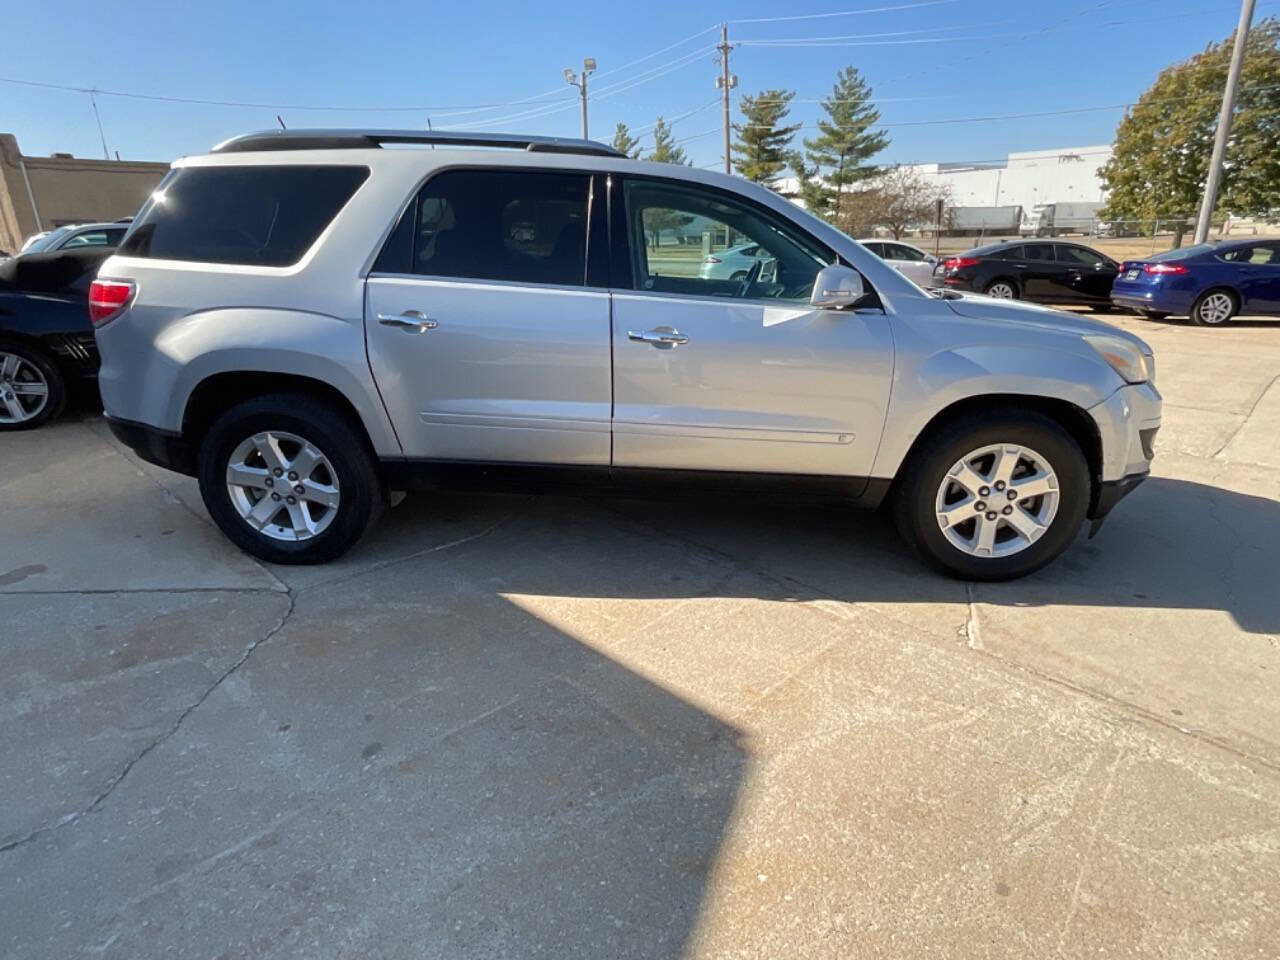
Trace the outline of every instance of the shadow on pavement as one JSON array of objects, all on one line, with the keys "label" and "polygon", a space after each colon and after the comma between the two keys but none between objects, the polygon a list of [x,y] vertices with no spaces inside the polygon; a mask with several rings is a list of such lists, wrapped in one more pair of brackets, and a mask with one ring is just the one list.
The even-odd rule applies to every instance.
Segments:
[{"label": "shadow on pavement", "polygon": [[[508,550],[528,553],[526,562],[507,566],[516,573],[512,589],[533,594],[659,598],[689,596],[684,584],[642,560],[629,567],[625,577],[569,579],[538,559],[547,523],[575,529],[584,551],[600,550],[599,563],[614,569],[625,557],[616,553],[629,533],[687,543],[762,576],[744,581],[760,599],[835,599],[848,602],[925,603],[965,601],[965,585],[934,573],[908,551],[883,513],[778,503],[758,499],[682,501],[606,500],[597,502],[547,496],[529,500],[503,538]],[[975,585],[983,603],[1019,606],[1047,605],[1222,610],[1248,632],[1280,633],[1280,590],[1275,589],[1275,571],[1280,559],[1280,502],[1185,480],[1152,477],[1115,509],[1094,540],[1082,534],[1064,556],[1036,575],[1012,583]],[[454,515],[487,508],[483,497],[416,498],[383,519],[382,527],[429,523],[440,508]]]}]

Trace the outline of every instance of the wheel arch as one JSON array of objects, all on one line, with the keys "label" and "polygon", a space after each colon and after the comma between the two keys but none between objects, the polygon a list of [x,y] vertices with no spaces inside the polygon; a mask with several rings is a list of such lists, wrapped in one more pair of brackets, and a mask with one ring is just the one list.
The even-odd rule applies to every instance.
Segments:
[{"label": "wheel arch", "polygon": [[189,395],[182,414],[181,433],[193,446],[197,445],[219,415],[235,405],[256,397],[284,393],[294,393],[310,397],[330,405],[342,413],[368,444],[370,452],[374,452],[374,443],[356,407],[343,392],[331,384],[317,378],[298,374],[247,370],[231,370],[211,374],[199,381]]},{"label": "wheel arch", "polygon": [[1090,513],[1099,495],[1103,460],[1103,442],[1097,423],[1087,410],[1069,400],[1050,396],[1009,393],[984,393],[961,398],[936,411],[917,434],[894,470],[894,479],[883,491],[888,496],[917,452],[931,436],[955,421],[989,410],[1007,411],[1012,409],[1039,413],[1062,427],[1080,447],[1088,465],[1091,482]]},{"label": "wheel arch", "polygon": [[1244,298],[1240,290],[1229,283],[1211,283],[1202,290],[1195,294],[1191,309],[1193,310],[1198,303],[1209,294],[1219,292],[1226,293],[1234,300],[1237,314],[1243,309]]},{"label": "wheel arch", "polygon": [[982,292],[984,293],[997,283],[1004,282],[1009,284],[1013,290],[1017,298],[1021,299],[1023,292],[1023,288],[1017,277],[1002,273],[998,273],[987,280],[982,284]]}]

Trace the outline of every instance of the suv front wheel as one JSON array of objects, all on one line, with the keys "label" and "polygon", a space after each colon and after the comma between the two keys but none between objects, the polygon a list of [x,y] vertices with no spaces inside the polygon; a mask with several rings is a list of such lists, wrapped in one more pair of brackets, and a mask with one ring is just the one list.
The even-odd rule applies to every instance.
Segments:
[{"label": "suv front wheel", "polygon": [[229,409],[211,426],[200,446],[197,469],[202,498],[212,518],[229,539],[250,554],[268,562],[287,564],[323,563],[336,558],[351,548],[375,521],[382,504],[381,484],[366,443],[346,416],[328,404],[303,395],[281,394],[254,398]]},{"label": "suv front wheel", "polygon": [[984,413],[955,420],[929,435],[913,453],[895,493],[895,519],[902,534],[934,567],[966,580],[997,581],[1022,577],[1048,564],[1070,545],[1087,513],[1091,490],[1089,468],[1079,445],[1059,424],[1035,412]]}]

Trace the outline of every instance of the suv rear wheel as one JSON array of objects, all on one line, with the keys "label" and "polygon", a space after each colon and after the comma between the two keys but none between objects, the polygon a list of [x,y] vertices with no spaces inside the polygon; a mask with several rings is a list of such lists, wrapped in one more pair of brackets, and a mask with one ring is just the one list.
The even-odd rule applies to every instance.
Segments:
[{"label": "suv rear wheel", "polygon": [[200,446],[197,470],[202,497],[209,513],[226,536],[245,551],[270,563],[307,564],[331,561],[349,550],[373,523],[382,508],[382,492],[375,466],[363,437],[342,413],[325,403],[303,395],[283,394],[254,398],[231,408],[211,426]]},{"label": "suv rear wheel", "polygon": [[1007,412],[964,417],[944,426],[926,438],[904,469],[894,504],[895,520],[903,536],[936,568],[965,580],[996,581],[1021,577],[1048,564],[1071,544],[1087,512],[1091,490],[1088,462],[1074,439],[1053,420],[1032,412]]}]

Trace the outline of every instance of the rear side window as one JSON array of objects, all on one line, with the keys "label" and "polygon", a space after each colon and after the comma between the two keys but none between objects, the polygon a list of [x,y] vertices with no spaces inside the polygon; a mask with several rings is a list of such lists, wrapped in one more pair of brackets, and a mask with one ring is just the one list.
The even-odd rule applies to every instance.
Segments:
[{"label": "rear side window", "polygon": [[441,172],[428,181],[394,229],[374,267],[375,272],[417,273],[425,276],[571,286],[586,286],[590,191],[589,174],[490,170],[454,170]]},{"label": "rear side window", "polygon": [[121,254],[149,258],[280,267],[297,263],[368,176],[369,168],[345,166],[237,166],[229,167],[189,167],[176,170],[149,199],[118,249]]}]

